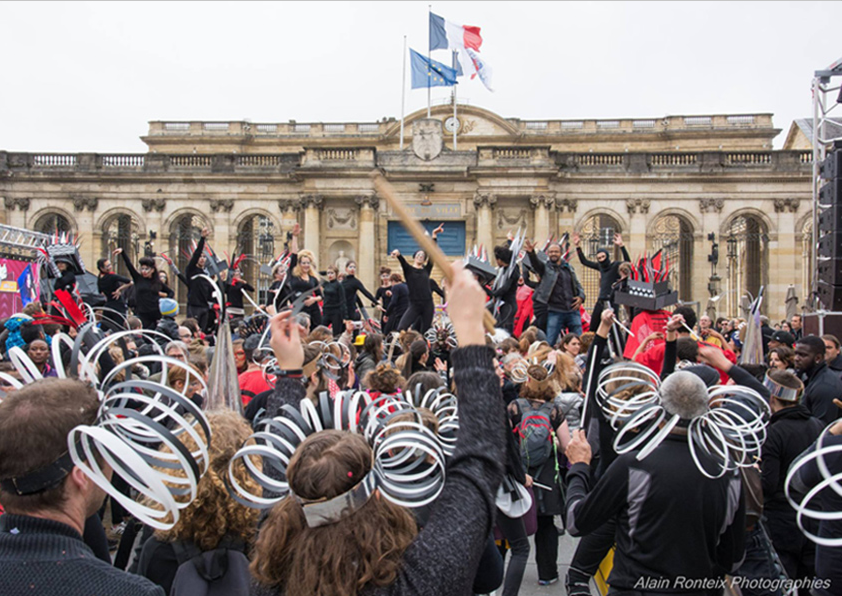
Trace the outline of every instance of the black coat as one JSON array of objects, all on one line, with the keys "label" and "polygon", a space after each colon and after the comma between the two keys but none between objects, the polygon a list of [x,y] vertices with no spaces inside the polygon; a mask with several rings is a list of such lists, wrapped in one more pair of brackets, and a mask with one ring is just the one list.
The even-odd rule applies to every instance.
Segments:
[{"label": "black coat", "polygon": [[839,418],[842,410],[833,403],[833,399],[842,397],[842,380],[825,363],[821,363],[806,374],[806,379],[802,378],[805,384],[805,391],[801,402],[810,411],[812,415],[820,419],[826,425]]},{"label": "black coat", "polygon": [[[768,429],[767,438],[763,446],[761,463],[764,510],[773,542],[777,545],[787,544],[798,547],[794,542],[802,542],[804,538],[797,526],[795,510],[790,506],[784,494],[784,482],[791,463],[814,442],[825,426],[820,420],[812,416],[807,408],[800,404],[779,411],[772,415]],[[799,550],[789,548],[785,550]]]}]

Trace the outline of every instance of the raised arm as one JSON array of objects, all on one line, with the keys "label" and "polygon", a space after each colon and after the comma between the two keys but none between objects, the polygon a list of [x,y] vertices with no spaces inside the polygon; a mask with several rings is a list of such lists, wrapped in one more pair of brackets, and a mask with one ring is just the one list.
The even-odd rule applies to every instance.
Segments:
[{"label": "raised arm", "polygon": [[135,281],[141,277],[139,273],[123,251],[122,248],[115,249],[112,254],[115,255],[120,255],[126,266],[133,281]]}]

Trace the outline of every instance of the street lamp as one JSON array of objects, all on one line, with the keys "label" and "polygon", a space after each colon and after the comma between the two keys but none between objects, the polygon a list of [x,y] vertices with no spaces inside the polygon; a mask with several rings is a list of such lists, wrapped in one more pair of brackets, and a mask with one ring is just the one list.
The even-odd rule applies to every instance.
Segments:
[{"label": "street lamp", "polygon": [[720,287],[720,278],[717,273],[717,267],[719,256],[719,246],[717,242],[715,233],[708,233],[708,239],[711,243],[711,251],[708,256],[708,260],[711,264],[711,275],[710,275],[708,287],[711,297],[718,295]]}]

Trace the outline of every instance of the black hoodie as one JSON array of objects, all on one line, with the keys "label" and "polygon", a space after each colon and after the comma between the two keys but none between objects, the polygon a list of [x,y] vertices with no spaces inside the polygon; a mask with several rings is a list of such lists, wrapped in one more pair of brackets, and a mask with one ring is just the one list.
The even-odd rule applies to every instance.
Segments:
[{"label": "black hoodie", "polygon": [[[631,260],[625,246],[621,247],[623,261],[613,261],[613,262],[607,257],[603,262],[587,260],[580,246],[576,249],[580,261],[584,266],[595,270],[600,271],[600,288],[598,300],[610,300],[612,296],[612,291],[613,285],[620,279],[619,268],[622,262]],[[597,252],[604,252],[609,253],[604,248]]]}]

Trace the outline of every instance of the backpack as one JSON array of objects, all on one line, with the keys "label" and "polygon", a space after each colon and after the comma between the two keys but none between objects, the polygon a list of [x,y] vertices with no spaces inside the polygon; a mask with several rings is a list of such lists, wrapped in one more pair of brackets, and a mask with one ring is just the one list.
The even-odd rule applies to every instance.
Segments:
[{"label": "backpack", "polygon": [[553,452],[554,443],[552,426],[550,417],[554,406],[553,402],[546,402],[538,408],[534,408],[529,400],[520,398],[516,400],[521,410],[522,417],[520,422],[514,430],[519,438],[521,458],[528,469],[539,467],[548,461]]},{"label": "backpack", "polygon": [[216,549],[202,553],[193,543],[177,541],[172,543],[179,565],[170,592],[170,596],[248,596],[250,583],[249,562],[245,554],[245,543],[241,540],[236,540],[225,536]]}]

